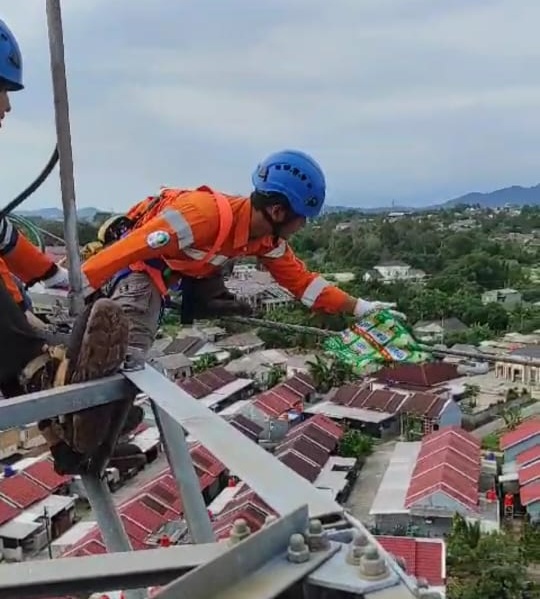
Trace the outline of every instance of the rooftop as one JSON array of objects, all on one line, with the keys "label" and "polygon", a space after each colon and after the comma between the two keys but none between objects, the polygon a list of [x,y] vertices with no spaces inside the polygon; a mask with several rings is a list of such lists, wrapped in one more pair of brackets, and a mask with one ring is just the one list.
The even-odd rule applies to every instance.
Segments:
[{"label": "rooftop", "polygon": [[526,420],[516,427],[515,429],[504,434],[500,438],[500,448],[505,451],[533,437],[540,436],[540,419],[536,418],[534,419]]},{"label": "rooftop", "polygon": [[405,364],[392,367],[386,367],[380,370],[374,375],[377,380],[385,382],[389,384],[403,383],[428,388],[459,377],[458,371],[456,365],[443,362],[434,362],[420,365],[410,364]]},{"label": "rooftop", "polygon": [[478,509],[481,450],[479,441],[469,433],[456,427],[448,427],[427,435],[422,441],[421,446],[411,478],[405,501],[405,506],[410,509],[418,502],[426,499],[435,493],[441,493],[457,502],[467,509],[476,512]]}]

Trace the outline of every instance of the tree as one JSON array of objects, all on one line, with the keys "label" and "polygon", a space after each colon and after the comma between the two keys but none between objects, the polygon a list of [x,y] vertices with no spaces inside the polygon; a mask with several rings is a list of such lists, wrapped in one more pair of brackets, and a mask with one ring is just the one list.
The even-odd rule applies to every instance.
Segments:
[{"label": "tree", "polygon": [[286,371],[283,366],[274,364],[270,368],[265,378],[265,383],[267,388],[269,389],[279,384],[283,379],[286,375]]},{"label": "tree", "polygon": [[327,360],[323,359],[320,355],[316,355],[314,360],[309,360],[305,363],[308,365],[310,374],[313,380],[316,390],[322,393],[328,392],[332,387],[334,378],[330,364]]},{"label": "tree", "polygon": [[193,369],[195,373],[199,373],[214,367],[218,365],[217,357],[213,354],[203,354],[195,363]]},{"label": "tree", "polygon": [[524,599],[524,592],[526,588],[526,561],[519,541],[505,533],[482,534],[479,522],[469,523],[461,515],[455,515],[451,532],[447,539],[447,561],[448,583],[447,590],[449,599]]},{"label": "tree", "polygon": [[513,406],[503,410],[501,415],[503,419],[508,430],[514,430],[523,421],[523,417],[521,409],[519,406]]},{"label": "tree", "polygon": [[358,459],[364,458],[373,452],[374,442],[373,437],[353,429],[349,429],[344,434],[340,442],[338,451],[340,456],[345,457],[350,457]]},{"label": "tree", "polygon": [[477,403],[477,399],[480,392],[480,388],[478,385],[474,384],[465,383],[464,387],[465,389],[463,396],[466,401],[464,405],[470,407],[471,411],[476,407]]}]

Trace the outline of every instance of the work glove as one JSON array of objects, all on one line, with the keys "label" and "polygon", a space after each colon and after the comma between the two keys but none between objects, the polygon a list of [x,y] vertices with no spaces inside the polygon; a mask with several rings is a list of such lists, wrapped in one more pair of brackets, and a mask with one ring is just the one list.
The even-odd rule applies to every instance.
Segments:
[{"label": "work glove", "polygon": [[354,311],[354,316],[360,318],[372,313],[384,310],[388,310],[395,318],[402,320],[406,320],[406,315],[398,311],[394,310],[397,304],[378,301],[371,301],[360,299],[358,299]]},{"label": "work glove", "polygon": [[67,269],[61,266],[56,265],[56,269],[53,275],[47,278],[42,280],[44,286],[49,289],[69,289],[69,277]]}]

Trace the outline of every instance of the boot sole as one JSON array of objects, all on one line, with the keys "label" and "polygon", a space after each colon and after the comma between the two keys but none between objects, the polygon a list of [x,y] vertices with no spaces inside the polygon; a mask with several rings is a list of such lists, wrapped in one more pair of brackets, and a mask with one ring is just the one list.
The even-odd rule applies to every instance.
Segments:
[{"label": "boot sole", "polygon": [[[72,342],[68,351],[71,367],[69,375],[69,383],[86,382],[115,374],[121,367],[126,357],[128,346],[129,323],[120,306],[108,299],[103,298],[96,301],[90,309],[87,317],[83,316],[79,327],[75,326],[72,336]],[[72,414],[72,439],[70,443],[74,450],[87,456],[95,451],[105,439],[109,428],[110,419],[115,409],[115,405],[106,404]]]}]

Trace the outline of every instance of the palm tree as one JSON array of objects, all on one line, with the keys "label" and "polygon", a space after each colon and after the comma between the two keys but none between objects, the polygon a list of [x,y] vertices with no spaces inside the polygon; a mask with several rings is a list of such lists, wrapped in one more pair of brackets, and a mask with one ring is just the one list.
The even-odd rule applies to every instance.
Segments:
[{"label": "palm tree", "polygon": [[286,374],[286,372],[282,365],[274,364],[270,368],[265,378],[266,387],[269,389],[277,385],[282,381]]},{"label": "palm tree", "polygon": [[514,406],[506,409],[502,412],[502,417],[508,430],[513,430],[523,422],[523,418],[520,406]]},{"label": "palm tree", "polygon": [[193,369],[195,373],[199,373],[216,366],[218,363],[217,357],[212,354],[204,354],[198,359],[194,365]]},{"label": "palm tree", "polygon": [[310,374],[314,382],[315,387],[319,392],[324,393],[328,392],[332,386],[334,380],[334,376],[330,364],[318,355],[316,355],[314,360],[308,360],[306,363],[309,368]]}]

